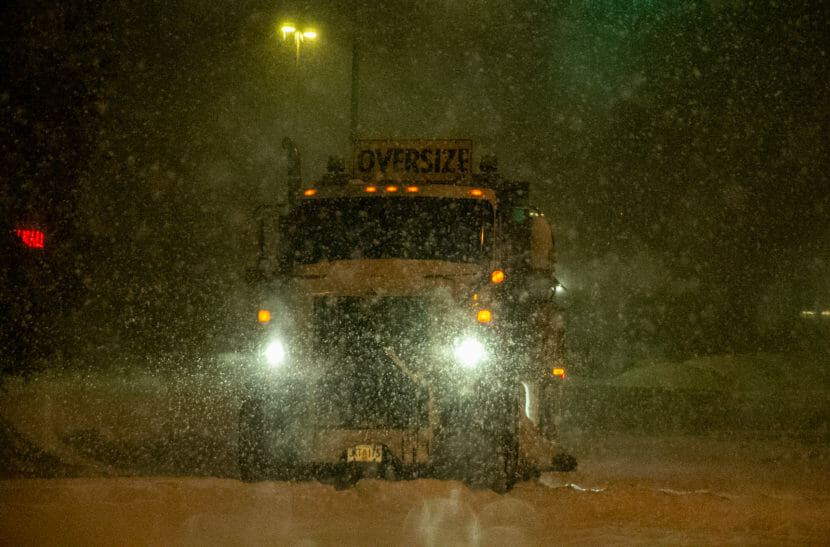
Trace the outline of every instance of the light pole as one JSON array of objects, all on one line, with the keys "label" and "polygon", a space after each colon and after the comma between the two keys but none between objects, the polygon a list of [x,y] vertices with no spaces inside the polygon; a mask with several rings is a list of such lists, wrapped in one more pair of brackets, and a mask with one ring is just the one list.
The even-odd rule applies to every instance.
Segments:
[{"label": "light pole", "polygon": [[[280,27],[278,32],[282,33],[283,41],[293,40],[295,44],[295,75],[294,79],[295,91],[294,104],[295,112],[293,124],[297,124],[300,109],[299,104],[301,78],[299,69],[300,47],[306,40],[313,40],[317,38],[317,33],[313,30],[299,31],[292,23],[284,23]],[[283,138],[282,146],[286,151],[288,163],[289,203],[301,186],[301,164],[299,151],[295,142],[290,137]]]},{"label": "light pole", "polygon": [[357,140],[359,99],[359,48],[356,30],[353,35],[352,50],[351,83],[350,134],[350,139],[352,147],[354,148]]},{"label": "light pole", "polygon": [[359,104],[359,93],[360,89],[359,74],[360,46],[359,41],[360,19],[360,1],[355,0],[352,6],[353,10],[351,23],[352,39],[351,82],[350,126],[350,143],[353,149],[355,148],[358,136]]},{"label": "light pole", "polygon": [[296,60],[297,65],[299,65],[300,49],[300,45],[306,40],[313,40],[317,38],[317,33],[312,30],[299,31],[291,24],[283,24],[280,29],[284,41],[291,39],[295,42]]}]

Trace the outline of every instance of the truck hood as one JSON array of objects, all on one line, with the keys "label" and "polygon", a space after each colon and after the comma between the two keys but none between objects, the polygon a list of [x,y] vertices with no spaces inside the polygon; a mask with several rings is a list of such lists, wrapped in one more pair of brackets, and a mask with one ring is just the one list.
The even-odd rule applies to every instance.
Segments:
[{"label": "truck hood", "polygon": [[482,265],[425,260],[385,259],[363,259],[329,262],[295,266],[292,282],[296,289],[307,294],[322,295],[357,296],[366,294],[408,296],[419,294],[441,288],[455,292],[459,290],[463,291],[475,285],[483,271]]}]

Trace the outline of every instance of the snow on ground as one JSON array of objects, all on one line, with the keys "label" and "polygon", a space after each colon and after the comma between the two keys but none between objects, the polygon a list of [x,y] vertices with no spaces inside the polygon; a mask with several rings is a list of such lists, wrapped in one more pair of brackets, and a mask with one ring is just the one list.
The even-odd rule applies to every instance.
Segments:
[{"label": "snow on ground", "polygon": [[[820,544],[830,542],[830,450],[827,441],[826,371],[802,368],[798,376],[818,375],[802,385],[790,377],[785,391],[761,390],[749,366],[770,373],[783,368],[781,357],[740,358],[685,363],[683,369],[715,367],[724,380],[714,400],[694,386],[661,385],[672,377],[696,382],[697,375],[677,375],[673,364],[649,364],[650,372],[634,369],[598,391],[586,382],[572,392],[591,396],[569,401],[570,424],[563,432],[564,441],[580,462],[575,473],[546,473],[504,495],[469,488],[457,482],[420,479],[393,483],[364,480],[345,492],[316,482],[243,484],[237,480],[234,463],[235,415],[240,396],[238,377],[224,369],[173,374],[137,370],[106,374],[75,371],[53,372],[5,381],[1,417],[5,480],[0,481],[0,536],[3,544],[329,544],[500,545],[656,543],[661,544]],[[732,420],[712,415],[664,416],[665,410],[684,412],[701,402],[717,402],[716,412],[732,411],[732,401],[744,415],[762,414],[760,421]],[[799,419],[771,428],[778,409]],[[616,419],[619,414],[637,415],[633,420]],[[771,411],[765,401],[776,392]],[[618,393],[633,395],[636,405]]]},{"label": "snow on ground", "polygon": [[[601,544],[637,543],[678,544],[821,544],[830,540],[827,468],[812,486],[780,484],[769,487],[765,474],[757,474],[755,482],[741,486],[695,470],[685,470],[693,474],[674,481],[673,473],[685,471],[681,459],[657,470],[656,478],[643,477],[637,468],[631,477],[624,466],[606,468],[603,459],[585,460],[577,474],[544,474],[539,481],[519,484],[512,492],[501,496],[489,491],[473,491],[453,481],[422,480],[392,483],[364,480],[348,491],[317,483],[275,483],[245,484],[233,479],[148,477],[138,478],[21,479],[0,481],[0,530],[7,544],[57,544],[342,545],[534,545],[564,543]],[[752,464],[743,471],[751,475]],[[792,468],[786,474],[799,475]]]},{"label": "snow on ground", "polygon": [[20,442],[29,442],[39,449],[56,456],[77,475],[113,475],[158,473],[230,476],[235,473],[236,416],[240,402],[240,377],[228,370],[161,372],[136,368],[101,373],[79,370],[51,370],[27,379],[16,378],[5,381],[1,415],[3,423],[21,437]]},{"label": "snow on ground", "polygon": [[657,361],[641,363],[612,380],[613,384],[620,387],[639,387],[689,389],[704,389],[733,392],[764,392],[788,390],[807,391],[827,388],[830,383],[830,357],[810,354],[741,354],[737,355],[717,355],[695,358],[680,363]]}]

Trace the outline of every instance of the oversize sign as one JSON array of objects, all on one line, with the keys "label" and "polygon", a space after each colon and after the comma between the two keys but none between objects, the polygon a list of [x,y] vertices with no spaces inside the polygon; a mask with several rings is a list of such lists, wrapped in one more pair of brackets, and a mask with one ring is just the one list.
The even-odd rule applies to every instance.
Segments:
[{"label": "oversize sign", "polygon": [[472,166],[472,140],[361,140],[356,143],[354,159],[354,175],[365,181],[388,180],[407,180],[431,182],[455,182],[464,181],[470,178]]}]

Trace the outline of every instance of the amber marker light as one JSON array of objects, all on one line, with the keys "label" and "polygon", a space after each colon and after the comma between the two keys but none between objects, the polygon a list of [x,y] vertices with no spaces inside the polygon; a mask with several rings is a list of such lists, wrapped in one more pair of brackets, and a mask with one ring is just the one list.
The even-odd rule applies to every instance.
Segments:
[{"label": "amber marker light", "polygon": [[373,186],[369,186],[365,187],[365,192],[370,193],[374,193],[377,191],[377,187]]},{"label": "amber marker light", "polygon": [[307,189],[302,193],[306,196],[312,196],[316,194],[318,190],[314,189]]},{"label": "amber marker light", "polygon": [[406,187],[406,192],[413,193],[415,193],[419,191],[419,187],[415,186],[410,186]]},{"label": "amber marker light", "polygon": [[490,310],[482,309],[477,311],[477,321],[481,323],[487,323],[491,322],[492,318],[492,314]]},{"label": "amber marker light", "polygon": [[563,368],[553,368],[552,371],[553,376],[558,376],[564,379],[565,375],[565,369]]},{"label": "amber marker light", "polygon": [[388,186],[385,188],[386,192],[396,192],[398,191],[398,187],[396,186]]},{"label": "amber marker light", "polygon": [[474,189],[470,190],[469,194],[476,197],[480,197],[483,196],[483,191],[480,189]]},{"label": "amber marker light", "polygon": [[502,283],[504,281],[505,275],[503,271],[501,270],[494,270],[491,274],[491,281],[496,284]]},{"label": "amber marker light", "polygon": [[271,319],[271,315],[269,310],[259,310],[257,315],[259,322],[264,323],[269,322]]}]

